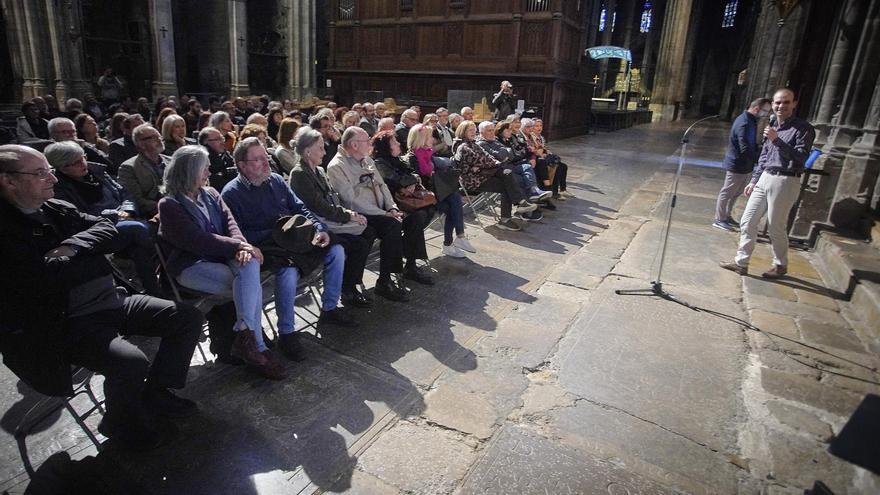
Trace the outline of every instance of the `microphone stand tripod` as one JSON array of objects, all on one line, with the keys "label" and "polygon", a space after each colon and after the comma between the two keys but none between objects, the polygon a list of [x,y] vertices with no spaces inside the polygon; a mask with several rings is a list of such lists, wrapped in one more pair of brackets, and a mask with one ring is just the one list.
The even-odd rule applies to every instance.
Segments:
[{"label": "microphone stand tripod", "polygon": [[676,173],[673,182],[671,201],[667,213],[662,242],[660,248],[660,260],[656,279],[652,281],[650,288],[640,289],[614,290],[616,295],[656,296],[682,304],[692,309],[696,309],[694,307],[677,299],[663,289],[662,282],[662,273],[665,260],[673,213],[677,202],[677,191],[680,177],[684,164],[688,144],[689,140],[688,135],[694,127],[703,122],[719,117],[719,115],[714,115],[698,120],[688,127],[684,133],[681,140],[681,149]]}]

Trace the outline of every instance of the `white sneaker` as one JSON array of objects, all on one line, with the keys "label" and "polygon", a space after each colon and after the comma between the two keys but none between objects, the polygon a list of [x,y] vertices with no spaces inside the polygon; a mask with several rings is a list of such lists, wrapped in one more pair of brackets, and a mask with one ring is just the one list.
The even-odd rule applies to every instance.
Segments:
[{"label": "white sneaker", "polygon": [[566,190],[563,191],[560,191],[560,195],[568,198],[572,198],[576,196]]},{"label": "white sneaker", "polygon": [[529,198],[529,202],[537,202],[549,199],[552,195],[552,191],[534,191]]},{"label": "white sneaker", "polygon": [[442,250],[443,255],[452,257],[457,258],[462,258],[466,257],[465,253],[458,247],[453,244],[451,245],[443,245]]},{"label": "white sneaker", "polygon": [[461,250],[472,253],[476,253],[476,249],[472,245],[466,237],[456,237],[453,242],[453,245]]},{"label": "white sneaker", "polygon": [[526,213],[534,211],[539,207],[535,204],[531,203],[523,199],[516,207],[515,213],[520,215]]}]

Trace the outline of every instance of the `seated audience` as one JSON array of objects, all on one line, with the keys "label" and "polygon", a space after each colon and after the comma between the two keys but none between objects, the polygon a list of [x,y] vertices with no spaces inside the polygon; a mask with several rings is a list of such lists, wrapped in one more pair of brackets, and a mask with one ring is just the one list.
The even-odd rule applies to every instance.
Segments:
[{"label": "seated audience", "polygon": [[501,163],[476,143],[477,127],[472,121],[463,121],[456,130],[456,141],[453,147],[455,160],[461,172],[461,178],[466,191],[475,193],[486,192],[501,193],[501,218],[497,226],[504,230],[518,231],[522,228],[512,219],[512,205],[517,204],[517,213],[521,215],[533,212],[537,209],[537,205],[531,203],[526,199],[512,170],[504,168]]},{"label": "seated audience", "polygon": [[238,139],[236,129],[237,123],[236,125],[228,112],[224,111],[219,111],[212,114],[209,122],[210,126],[219,131],[224,138],[224,146],[230,154],[234,149]]},{"label": "seated audience", "polygon": [[128,115],[124,120],[122,125],[123,137],[112,141],[111,140],[109,158],[112,165],[107,171],[114,175],[123,162],[137,155],[138,151],[132,138],[132,133],[135,128],[144,124],[144,119],[140,114],[137,113]]},{"label": "seated audience", "polygon": [[360,120],[358,125],[366,131],[371,138],[375,134],[378,127],[379,119],[376,113],[375,106],[371,103],[364,103],[362,107],[362,117]]},{"label": "seated audience", "polygon": [[402,153],[406,154],[408,150],[406,145],[411,128],[418,123],[418,112],[411,108],[404,111],[401,115],[400,121],[395,128],[396,137],[399,144],[401,145]]},{"label": "seated audience", "polygon": [[324,142],[325,150],[325,154],[322,160],[322,166],[326,171],[330,162],[336,155],[339,147],[340,139],[340,135],[333,125],[332,112],[328,111],[320,111],[309,119],[309,126],[314,129],[319,131],[322,135]]},{"label": "seated audience", "polygon": [[567,174],[568,166],[560,160],[559,156],[553,153],[546,148],[546,143],[542,135],[543,124],[541,119],[534,119],[534,121],[525,122],[530,119],[524,119],[522,123],[522,127],[521,131],[530,147],[534,151],[538,164],[546,163],[548,167],[555,163],[556,170],[552,180],[551,189],[555,199],[564,200],[574,196],[567,191]]},{"label": "seated audience", "polygon": [[[531,201],[537,203],[542,208],[553,210],[557,209],[549,199],[551,194],[539,188],[538,181],[542,172],[536,168],[536,159],[524,140],[519,140],[513,132],[512,121],[508,119],[496,126],[496,141],[502,145],[510,151],[509,163],[518,164],[523,172],[521,185]],[[517,123],[519,118],[515,118]]]},{"label": "seated audience", "polygon": [[109,143],[124,136],[123,128],[124,120],[130,115],[126,112],[118,111],[111,117],[109,125],[107,126],[108,136],[107,136]]},{"label": "seated audience", "polygon": [[56,142],[73,141],[80,145],[85,153],[87,161],[101,164],[108,167],[108,172],[114,172],[110,159],[103,153],[92,145],[81,140],[77,139],[75,125],[71,120],[64,117],[57,117],[49,121],[48,127],[51,139]]},{"label": "seated audience", "polygon": [[456,113],[449,114],[449,128],[454,137],[456,131],[457,131],[458,126],[465,120],[460,114]]},{"label": "seated audience", "polygon": [[434,126],[435,130],[439,137],[439,140],[444,143],[449,154],[446,156],[451,156],[451,150],[454,140],[454,133],[455,129],[451,124],[449,111],[443,107],[439,107],[436,112],[438,119]]},{"label": "seated audience", "polygon": [[[416,222],[409,222],[406,241],[402,230],[404,215],[397,206],[390,191],[369,156],[371,140],[360,127],[350,127],[343,135],[341,150],[331,162],[327,172],[331,186],[337,191],[344,206],[365,216],[368,224],[375,232],[380,241],[380,271],[375,292],[390,300],[407,301],[409,297],[401,281],[395,280],[390,275],[404,272],[403,257],[407,255],[410,278],[415,278],[422,283],[432,283],[430,277],[418,270],[414,262],[424,250],[424,233],[419,229],[414,229]],[[421,246],[416,245],[421,239]]]},{"label": "seated audience", "polygon": [[151,121],[154,114],[153,110],[150,108],[148,99],[144,97],[137,98],[135,112],[141,116],[142,120],[147,121]]},{"label": "seated audience", "polygon": [[161,154],[164,150],[164,144],[158,131],[148,124],[143,124],[134,129],[132,137],[137,150],[137,155],[125,161],[120,167],[118,173],[118,180],[134,199],[135,204],[142,218],[150,219],[156,215],[158,203],[162,196],[160,190],[162,183],[163,172],[167,163],[167,157]]},{"label": "seated audience", "polygon": [[160,218],[159,236],[170,248],[167,258],[167,271],[181,286],[204,293],[229,295],[234,299],[237,316],[233,328],[235,334],[230,354],[250,365],[267,378],[281,380],[287,375],[283,365],[264,344],[262,328],[262,295],[260,268],[263,258],[260,250],[248,243],[240,231],[232,214],[216,190],[204,185],[209,174],[207,152],[200,146],[184,146],[172,156],[164,175],[164,196],[159,204]]},{"label": "seated audience", "polygon": [[[505,146],[496,139],[495,124],[491,121],[484,121],[478,126],[480,134],[477,139],[477,145],[501,163],[502,167],[512,170],[524,194],[531,202],[544,201],[552,195],[539,190],[534,172],[527,161],[516,160],[511,149]],[[542,216],[539,211],[527,215],[523,215],[523,219],[530,221],[540,220]]]},{"label": "seated audience", "polygon": [[387,112],[385,103],[383,102],[376,102],[374,105],[375,112],[378,119],[382,119],[386,117],[386,112]]},{"label": "seated audience", "polygon": [[170,115],[177,115],[176,108],[166,107],[161,109],[155,121],[154,126],[157,130],[161,130],[164,122]]},{"label": "seated audience", "polygon": [[114,223],[122,241],[118,250],[134,262],[136,272],[145,292],[151,295],[161,296],[156,274],[155,252],[151,232],[146,223],[136,220],[138,216],[137,209],[128,192],[105,171],[103,166],[96,164],[87,164],[83,150],[74,142],[66,141],[49,145],[44,152],[47,160],[54,169],[57,181],[54,187],[55,197],[73,204],[81,212],[96,216],[105,217]]},{"label": "seated audience", "polygon": [[109,153],[109,142],[99,136],[97,123],[91,115],[86,113],[78,115],[74,121],[78,139],[90,144],[103,153]]},{"label": "seated audience", "polygon": [[74,119],[80,114],[83,113],[83,105],[82,101],[76,98],[69,98],[65,103],[65,112],[63,115],[72,121]]},{"label": "seated audience", "polygon": [[347,306],[368,307],[371,301],[358,290],[358,285],[363,285],[363,274],[375,236],[373,229],[367,226],[367,220],[365,216],[344,207],[337,194],[330,184],[326,172],[320,167],[325,152],[322,134],[308,126],[298,130],[294,139],[294,151],[301,158],[291,171],[289,180],[292,190],[303,203],[330,231],[334,242],[343,246],[346,260],[341,283],[341,300]]},{"label": "seated audience", "polygon": [[226,184],[237,176],[237,171],[234,160],[231,154],[227,151],[225,143],[226,141],[220,131],[212,127],[205,127],[199,132],[198,139],[199,145],[205,147],[208,152],[209,158],[209,182],[210,186],[221,191]]},{"label": "seated audience", "polygon": [[202,112],[201,103],[196,99],[192,97],[187,104],[187,111],[182,116],[186,123],[186,136],[193,136],[195,132],[199,130],[199,119]]},{"label": "seated audience", "polygon": [[186,123],[183,117],[176,114],[170,114],[164,120],[161,129],[161,133],[164,146],[164,150],[163,154],[170,156],[178,149],[183,146],[197,144],[194,139],[187,137]]},{"label": "seated audience", "polygon": [[[0,277],[0,347],[4,363],[29,386],[46,395],[61,396],[72,394],[71,365],[86,367],[104,376],[105,411],[97,430],[122,447],[137,450],[153,449],[173,436],[173,430],[162,426],[155,415],[176,418],[191,416],[199,410],[194,402],[174,395],[169,389],[184,388],[190,361],[201,331],[202,315],[193,307],[144,295],[126,296],[115,287],[112,269],[105,256],[119,247],[119,234],[111,221],[81,212],[65,202],[52,199],[55,179],[43,154],[21,145],[0,146],[0,259],[4,259]],[[124,339],[131,334],[162,338],[153,363],[134,345]]]},{"label": "seated audience", "polygon": [[342,118],[342,132],[349,127],[358,126],[359,123],[362,117],[361,117],[360,113],[354,110],[350,110],[345,113]]},{"label": "seated audience", "polygon": [[[258,112],[254,112],[248,118],[246,122],[246,126],[251,125],[256,125],[263,128],[263,132],[265,133],[265,138],[261,140],[265,148],[273,148],[277,146],[275,139],[277,138],[277,131],[275,136],[269,135],[268,130],[269,120],[266,116]],[[240,134],[239,139],[245,139]],[[245,132],[243,128],[241,132]]]},{"label": "seated audience", "polygon": [[396,125],[393,117],[384,117],[379,120],[378,126],[376,132],[387,131],[394,131]]},{"label": "seated audience", "polygon": [[[410,169],[417,172],[422,183],[435,194],[438,212],[445,214],[442,255],[460,258],[465,257],[465,251],[472,253],[476,252],[465,235],[464,228],[462,199],[459,192],[458,173],[449,174],[447,169],[434,171],[433,150],[430,146],[431,136],[431,128],[422,124],[417,124],[411,129],[408,141],[410,152],[404,157],[403,162],[408,163]],[[387,144],[374,141],[374,156],[385,154],[385,148],[390,146],[390,154],[395,157],[400,148],[395,140]],[[380,160],[376,159],[376,164],[383,170]],[[415,185],[407,185],[411,192]],[[456,235],[453,239],[453,231]]]},{"label": "seated audience", "polygon": [[267,125],[266,126],[266,130],[271,138],[281,143],[281,138],[278,134],[278,130],[281,126],[281,121],[284,120],[284,109],[280,108],[273,108],[266,116]]},{"label": "seated audience", "polygon": [[22,104],[21,108],[22,116],[17,117],[17,126],[16,130],[19,142],[25,142],[37,140],[46,140],[50,139],[47,120],[40,116],[40,111],[36,103],[30,101]]},{"label": "seated audience", "polygon": [[83,97],[83,108],[84,112],[91,116],[91,117],[97,121],[101,121],[105,118],[104,112],[100,104],[94,96],[90,93],[86,93]]},{"label": "seated audience", "polygon": [[[294,306],[299,278],[310,274],[323,264],[323,289],[319,324],[335,324],[345,326],[356,326],[355,321],[338,306],[345,259],[343,246],[333,245],[324,225],[303,205],[280,175],[271,172],[266,151],[255,138],[243,139],[237,146],[234,157],[239,170],[239,176],[225,186],[221,196],[229,208],[247,242],[260,248],[264,256],[263,269],[271,270],[275,275],[275,305],[278,325],[280,349],[285,356],[296,361],[304,359],[304,351],[295,334]],[[308,252],[293,252],[278,244],[273,238],[273,230],[280,217],[303,215],[314,223],[314,237],[311,241],[312,250]]]},{"label": "seated audience", "polygon": [[280,124],[277,136],[279,141],[277,146],[274,151],[274,155],[280,168],[283,172],[282,175],[289,175],[298,162],[299,158],[292,144],[293,139],[300,126],[294,119],[288,118],[284,118]]}]

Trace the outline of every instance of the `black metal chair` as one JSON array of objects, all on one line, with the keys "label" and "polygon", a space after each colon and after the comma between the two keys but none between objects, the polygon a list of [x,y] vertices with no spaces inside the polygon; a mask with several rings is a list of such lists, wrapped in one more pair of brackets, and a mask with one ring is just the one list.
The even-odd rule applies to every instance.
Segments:
[{"label": "black metal chair", "polygon": [[[103,401],[97,398],[91,386],[91,382],[94,372],[82,367],[72,367],[73,389],[73,395],[62,397],[46,396],[29,409],[19,422],[14,431],[14,435],[25,470],[31,477],[36,473],[30,461],[27,448],[26,438],[33,430],[50,416],[63,407],[70,413],[74,420],[84,433],[95,446],[98,451],[102,450],[101,444],[85,422],[86,418],[96,411],[104,415]],[[71,401],[79,395],[86,395],[90,400],[92,404],[85,412],[79,412],[71,405]]]}]

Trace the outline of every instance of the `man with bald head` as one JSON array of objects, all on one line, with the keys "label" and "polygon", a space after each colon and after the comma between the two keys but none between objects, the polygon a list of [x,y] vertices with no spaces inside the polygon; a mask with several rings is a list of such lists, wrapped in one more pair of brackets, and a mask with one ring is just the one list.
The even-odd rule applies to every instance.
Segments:
[{"label": "man with bald head", "polygon": [[[56,180],[45,157],[35,150],[17,145],[0,146],[0,295],[0,347],[5,365],[32,388],[46,395],[63,396],[72,394],[71,365],[81,366],[104,375],[105,413],[97,430],[124,447],[143,451],[157,446],[170,436],[155,419],[155,414],[179,419],[197,413],[196,404],[167,390],[185,386],[189,364],[204,320],[196,308],[144,295],[123,296],[114,284],[113,272],[106,256],[120,249],[120,237],[111,220],[82,213],[69,203],[53,198]],[[135,346],[122,337],[129,335],[143,335],[163,338],[153,363]]]},{"label": "man with bald head", "polygon": [[793,115],[798,103],[793,91],[787,87],[775,91],[771,105],[773,114],[764,132],[765,141],[750,183],[745,187],[744,194],[749,197],[740,222],[741,230],[739,247],[734,262],[721,262],[720,267],[747,276],[749,262],[756,243],[758,225],[763,215],[767,213],[773,263],[771,269],[763,273],[761,277],[774,279],[784,276],[787,272],[788,239],[786,230],[789,214],[799,194],[801,178],[816,135],[812,125]]},{"label": "man with bald head", "polygon": [[367,219],[368,226],[375,230],[377,236],[380,240],[380,273],[375,288],[376,293],[390,300],[403,302],[409,299],[406,287],[402,283],[392,278],[392,274],[403,274],[404,240],[404,228],[410,225],[404,225],[404,215],[398,208],[390,191],[369,155],[371,150],[370,138],[361,127],[351,126],[343,134],[340,149],[327,168],[328,179],[332,187],[339,195],[344,207],[364,215]]}]

